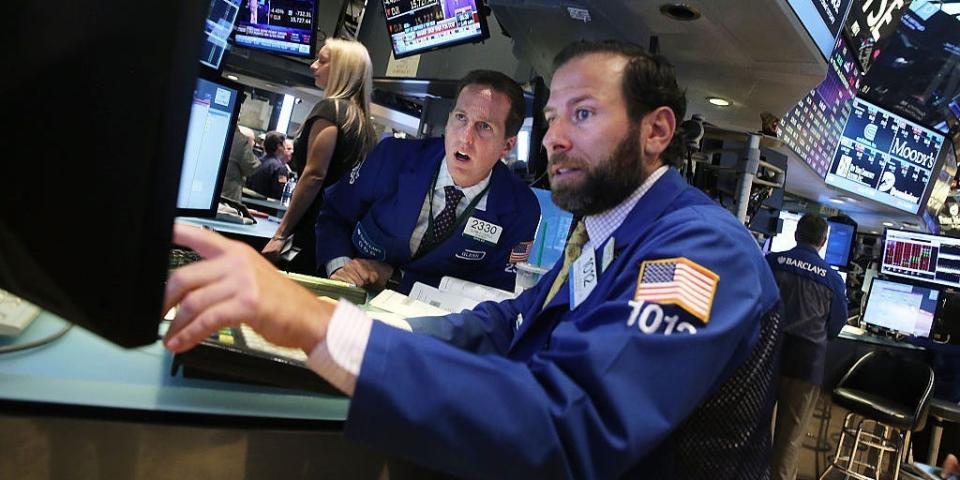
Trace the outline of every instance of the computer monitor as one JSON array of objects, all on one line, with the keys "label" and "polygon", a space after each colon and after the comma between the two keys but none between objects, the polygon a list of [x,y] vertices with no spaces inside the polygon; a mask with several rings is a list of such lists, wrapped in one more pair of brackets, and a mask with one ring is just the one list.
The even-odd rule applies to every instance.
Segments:
[{"label": "computer monitor", "polygon": [[926,338],[930,336],[937,310],[940,292],[936,289],[927,287],[895,282],[888,280],[877,278],[872,281],[862,319],[866,324],[879,330]]},{"label": "computer monitor", "polygon": [[558,260],[562,261],[565,244],[572,225],[573,215],[569,212],[562,209],[553,203],[550,190],[533,188],[539,204],[541,212],[540,221],[535,235],[534,242],[528,262],[546,269],[551,268]]},{"label": "computer monitor", "polygon": [[316,0],[241,0],[234,38],[234,43],[239,46],[271,52],[301,57],[313,57],[315,53],[315,26],[317,10]]},{"label": "computer monitor", "polygon": [[879,274],[898,277],[960,289],[960,239],[951,237],[892,229],[886,229],[882,257]]},{"label": "computer monitor", "polygon": [[201,48],[200,63],[215,70],[219,70],[225,52],[228,46],[228,40],[233,30],[239,7],[237,0],[211,0],[209,13],[204,25],[204,40]]},{"label": "computer monitor", "polygon": [[830,265],[840,267],[846,267],[849,262],[850,254],[852,250],[857,228],[856,225],[830,220],[828,220],[829,233],[823,257],[826,262]]},{"label": "computer monitor", "polygon": [[847,121],[830,169],[825,179],[827,184],[912,214],[917,214],[932,179],[945,139],[943,135],[857,97]]},{"label": "computer monitor", "polygon": [[797,16],[803,26],[825,58],[829,58],[834,42],[843,25],[852,0],[836,0],[829,2],[814,0],[787,0],[790,6]]},{"label": "computer monitor", "polygon": [[835,152],[854,98],[858,89],[861,75],[852,51],[840,36],[835,43],[825,79],[785,115],[779,124],[778,137],[822,178],[826,176]]},{"label": "computer monitor", "polygon": [[30,25],[5,31],[9,46],[30,45],[30,55],[19,55],[15,68],[8,68],[0,87],[6,108],[17,116],[3,131],[7,135],[6,156],[29,163],[29,176],[11,170],[0,178],[0,287],[120,345],[131,347],[156,342],[166,275],[175,204],[192,94],[196,80],[203,24],[209,5],[205,2],[181,2],[173,8],[152,9],[144,16],[144,4],[127,0],[50,0],[42,2],[22,2],[5,14],[10,25]]},{"label": "computer monitor", "polygon": [[216,214],[240,105],[241,87],[228,81],[210,76],[205,76],[197,79],[192,101],[177,200],[177,214],[184,216],[212,217]]},{"label": "computer monitor", "polygon": [[[773,253],[786,251],[794,248],[797,244],[795,238],[796,229],[799,221],[803,216],[803,214],[794,212],[782,211],[779,217],[781,221],[781,229],[779,233],[771,238],[767,250]],[[826,244],[817,251],[821,258],[825,257],[827,250],[827,244]]]},{"label": "computer monitor", "polygon": [[382,0],[387,29],[390,36],[394,58],[401,58],[429,51],[467,43],[476,43],[489,37],[489,32],[485,16],[478,7],[479,0],[441,0],[425,5],[420,2],[393,0]]}]

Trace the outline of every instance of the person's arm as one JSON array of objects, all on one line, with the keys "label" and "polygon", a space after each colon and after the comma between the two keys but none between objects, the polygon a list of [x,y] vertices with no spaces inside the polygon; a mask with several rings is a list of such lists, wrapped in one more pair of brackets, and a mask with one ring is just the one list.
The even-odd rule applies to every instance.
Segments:
[{"label": "person's arm", "polygon": [[[358,222],[364,217],[377,199],[390,193],[396,186],[397,176],[396,165],[399,160],[399,156],[408,154],[396,140],[388,139],[383,141],[370,152],[359,168],[356,175],[343,178],[325,192],[325,200],[318,215],[316,227],[317,251],[317,261],[319,265],[328,265],[335,259],[341,268],[357,256],[351,239]],[[337,269],[331,269],[326,272],[331,278]]]},{"label": "person's arm", "polygon": [[309,134],[307,161],[302,176],[295,189],[290,203],[274,236],[261,251],[265,256],[275,261],[278,257],[287,239],[293,232],[302,217],[323,187],[324,180],[335,149],[338,129],[335,124],[321,118],[314,121]]},{"label": "person's arm", "polygon": [[[175,240],[212,259],[176,270],[168,285],[165,307],[184,303],[165,339],[167,347],[176,352],[184,351],[224,325],[246,322],[274,343],[312,350],[311,362],[321,375],[353,396],[345,434],[389,452],[449,472],[493,477],[560,478],[613,478],[621,475],[658,447],[750,353],[758,338],[761,317],[776,305],[761,283],[769,281],[743,246],[750,243],[707,227],[707,218],[681,218],[669,226],[657,225],[623,271],[618,273],[602,304],[554,326],[549,347],[522,363],[494,354],[474,354],[426,335],[413,334],[368,319],[341,302],[348,314],[331,317],[329,310],[319,309],[280,286],[275,272],[259,272],[266,261],[249,258],[244,247],[209,232],[177,226]],[[635,300],[639,266],[632,261],[685,257],[719,275],[708,320],[700,320],[674,304],[661,305]],[[261,288],[246,288],[242,291],[264,292],[262,302],[233,298],[226,276],[269,282]],[[231,268],[253,263],[254,276]],[[266,298],[271,294],[287,301],[281,308]]]},{"label": "person's arm", "polygon": [[845,286],[837,273],[830,272],[837,278],[831,278],[833,285],[831,289],[832,295],[830,306],[830,316],[828,321],[827,330],[829,338],[834,338],[839,335],[843,327],[847,324],[848,314],[846,292]]}]

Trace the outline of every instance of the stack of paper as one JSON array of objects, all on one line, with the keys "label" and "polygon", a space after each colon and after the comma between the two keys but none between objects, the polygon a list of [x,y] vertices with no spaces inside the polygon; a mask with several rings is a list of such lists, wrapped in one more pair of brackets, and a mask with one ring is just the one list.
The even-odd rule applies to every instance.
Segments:
[{"label": "stack of paper", "polygon": [[391,290],[384,290],[370,301],[369,305],[378,309],[398,315],[402,318],[428,316],[441,316],[450,313],[450,311],[419,301],[415,299]]}]

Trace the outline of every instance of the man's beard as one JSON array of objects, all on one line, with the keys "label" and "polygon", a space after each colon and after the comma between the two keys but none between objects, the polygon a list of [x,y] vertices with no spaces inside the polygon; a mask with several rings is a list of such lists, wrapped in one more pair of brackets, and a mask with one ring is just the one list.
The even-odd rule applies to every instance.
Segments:
[{"label": "man's beard", "polygon": [[639,126],[632,126],[609,157],[591,168],[590,164],[583,159],[559,153],[550,160],[549,165],[559,163],[581,169],[584,173],[583,181],[578,184],[551,186],[551,196],[554,203],[561,208],[579,216],[595,215],[609,210],[622,202],[640,186],[646,178],[641,165],[641,158],[638,138]]}]

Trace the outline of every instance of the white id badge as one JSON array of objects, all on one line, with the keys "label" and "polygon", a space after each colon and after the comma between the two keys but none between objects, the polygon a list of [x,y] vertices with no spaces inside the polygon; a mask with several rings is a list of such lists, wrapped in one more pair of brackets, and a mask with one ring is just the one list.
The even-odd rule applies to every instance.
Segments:
[{"label": "white id badge", "polygon": [[501,226],[471,216],[467,221],[463,232],[465,236],[471,237],[482,242],[494,245],[498,243],[500,237],[503,230]]},{"label": "white id badge", "polygon": [[589,295],[596,286],[598,281],[598,274],[596,258],[593,249],[588,249],[581,254],[581,256],[572,264],[569,278],[570,284],[570,302],[571,310],[577,308]]},{"label": "white id badge", "polygon": [[604,247],[603,251],[602,264],[602,271],[605,272],[614,259],[614,239],[612,236],[607,242]]}]

